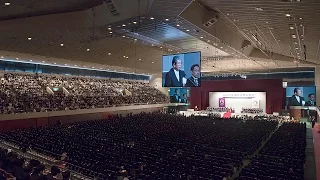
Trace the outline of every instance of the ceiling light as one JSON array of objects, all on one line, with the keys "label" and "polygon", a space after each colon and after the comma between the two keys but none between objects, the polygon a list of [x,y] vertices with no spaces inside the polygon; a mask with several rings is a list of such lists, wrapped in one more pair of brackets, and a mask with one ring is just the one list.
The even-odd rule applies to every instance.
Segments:
[{"label": "ceiling light", "polygon": [[6,6],[8,6],[12,3],[8,2],[5,2],[4,5]]},{"label": "ceiling light", "polygon": [[4,58],[2,55],[1,58]]},{"label": "ceiling light", "polygon": [[108,53],[108,55],[111,55],[111,53]]},{"label": "ceiling light", "polygon": [[66,65],[67,67],[67,64],[63,64]]},{"label": "ceiling light", "polygon": [[295,36],[293,33],[292,38],[296,38],[296,34]]},{"label": "ceiling light", "polygon": [[133,24],[137,24],[137,22],[135,21],[133,21]]},{"label": "ceiling light", "polygon": [[180,25],[179,24],[175,25],[179,27]]},{"label": "ceiling light", "polygon": [[125,27],[127,25],[123,24],[122,26]]},{"label": "ceiling light", "polygon": [[137,60],[141,61],[141,59],[139,59]]},{"label": "ceiling light", "polygon": [[297,42],[295,42],[293,43],[297,44]]},{"label": "ceiling light", "polygon": [[128,56],[126,56],[126,59],[128,59]]},{"label": "ceiling light", "polygon": [[28,40],[32,40],[32,38],[30,37],[28,37]]},{"label": "ceiling light", "polygon": [[57,63],[52,63],[55,64]]},{"label": "ceiling light", "polygon": [[101,67],[100,69],[102,69]]},{"label": "ceiling light", "polygon": [[186,30],[188,32],[191,30]]},{"label": "ceiling light", "polygon": [[255,10],[259,11],[263,11],[263,8],[259,7],[256,7]]},{"label": "ceiling light", "polygon": [[16,58],[17,61],[19,58]]},{"label": "ceiling light", "polygon": [[293,30],[295,28],[291,26],[290,29]]},{"label": "ceiling light", "polygon": [[114,33],[110,31],[109,33],[111,34]]},{"label": "ceiling light", "polygon": [[222,46],[221,48],[223,48]]},{"label": "ceiling light", "polygon": [[77,67],[77,65],[75,65],[73,66]]},{"label": "ceiling light", "polygon": [[266,21],[267,24],[270,22]]},{"label": "ceiling light", "polygon": [[111,31],[113,29],[110,27],[107,29]]},{"label": "ceiling light", "polygon": [[204,38],[202,36],[199,38]]},{"label": "ceiling light", "polygon": [[304,25],[300,24],[301,27]]},{"label": "ceiling light", "polygon": [[94,68],[96,67],[91,67]]},{"label": "ceiling light", "polygon": [[42,61],[43,64],[45,61]]},{"label": "ceiling light", "polygon": [[61,47],[65,45],[63,44],[62,42],[60,45]]},{"label": "ceiling light", "polygon": [[295,49],[298,50],[297,46]]},{"label": "ceiling light", "polygon": [[32,62],[32,60],[29,61]]},{"label": "ceiling light", "polygon": [[152,63],[154,63],[153,61]]},{"label": "ceiling light", "polygon": [[150,19],[153,20],[155,18],[151,17]]},{"label": "ceiling light", "polygon": [[121,37],[125,38],[125,36],[123,36]]},{"label": "ceiling light", "polygon": [[169,21],[168,17],[167,19],[166,17],[165,21]]},{"label": "ceiling light", "polygon": [[90,49],[87,49],[87,51],[90,51]]},{"label": "ceiling light", "polygon": [[85,67],[87,66],[82,66]]},{"label": "ceiling light", "polygon": [[299,19],[302,20],[304,18],[300,17]]},{"label": "ceiling light", "polygon": [[124,59],[126,56],[123,56]]},{"label": "ceiling light", "polygon": [[286,14],[286,17],[290,17],[291,15],[290,14]]}]

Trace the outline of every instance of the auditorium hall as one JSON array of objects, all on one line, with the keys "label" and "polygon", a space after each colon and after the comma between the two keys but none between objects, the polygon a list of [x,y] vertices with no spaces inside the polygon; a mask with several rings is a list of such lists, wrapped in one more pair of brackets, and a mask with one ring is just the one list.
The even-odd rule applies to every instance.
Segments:
[{"label": "auditorium hall", "polygon": [[317,20],[320,15],[320,1],[311,0],[106,0],[0,0],[0,180],[218,180],[320,180],[320,108],[317,104],[320,100],[320,25]]}]

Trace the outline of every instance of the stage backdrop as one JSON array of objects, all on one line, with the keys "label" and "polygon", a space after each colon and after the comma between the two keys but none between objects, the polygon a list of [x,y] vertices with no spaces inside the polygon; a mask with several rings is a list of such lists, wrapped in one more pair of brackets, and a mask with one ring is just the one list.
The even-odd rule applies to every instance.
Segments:
[{"label": "stage backdrop", "polygon": [[200,88],[190,88],[190,109],[196,106],[200,109],[205,110],[209,105],[209,92],[232,92],[230,91],[237,92],[266,92],[266,113],[280,112],[282,108],[285,101],[285,90],[282,85],[282,79],[245,79],[241,80],[216,81],[202,81],[202,84]]},{"label": "stage backdrop", "polygon": [[223,97],[224,101],[224,106],[230,108],[234,108],[236,113],[241,113],[242,108],[259,108],[263,110],[263,112],[266,112],[266,93],[264,92],[209,92],[209,106],[212,107],[221,107],[221,102],[220,102]]}]

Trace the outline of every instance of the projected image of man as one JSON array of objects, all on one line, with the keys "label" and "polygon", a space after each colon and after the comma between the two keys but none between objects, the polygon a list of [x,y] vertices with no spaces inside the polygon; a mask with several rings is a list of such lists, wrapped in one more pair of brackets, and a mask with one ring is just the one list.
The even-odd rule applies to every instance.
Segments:
[{"label": "projected image of man", "polygon": [[164,87],[182,87],[186,84],[185,83],[184,81],[186,80],[185,77],[186,75],[184,71],[180,70],[182,65],[182,62],[179,56],[174,56],[172,60],[172,67],[169,72],[167,72],[165,76],[165,80]]},{"label": "projected image of man", "polygon": [[200,85],[200,77],[199,79],[200,71],[200,66],[198,64],[194,64],[193,66],[192,64],[190,71],[191,69],[191,77],[187,79],[187,82],[185,86],[188,87],[199,87]]},{"label": "projected image of man", "polygon": [[294,95],[291,96],[289,100],[289,106],[303,106],[305,103],[304,99],[305,98],[301,97],[301,89],[297,88],[295,88],[294,91]]},{"label": "projected image of man", "polygon": [[179,90],[177,89],[175,89],[174,93],[170,98],[170,102],[173,103],[180,103],[181,102],[181,98],[179,94]]}]

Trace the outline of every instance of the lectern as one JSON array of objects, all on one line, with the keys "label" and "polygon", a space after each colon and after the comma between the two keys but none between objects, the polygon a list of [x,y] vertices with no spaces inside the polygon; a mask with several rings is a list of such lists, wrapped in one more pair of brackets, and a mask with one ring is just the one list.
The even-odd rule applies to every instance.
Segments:
[{"label": "lectern", "polygon": [[291,106],[289,107],[290,109],[290,115],[291,119],[292,117],[296,120],[300,120],[301,118],[302,111],[302,107],[300,106]]}]

